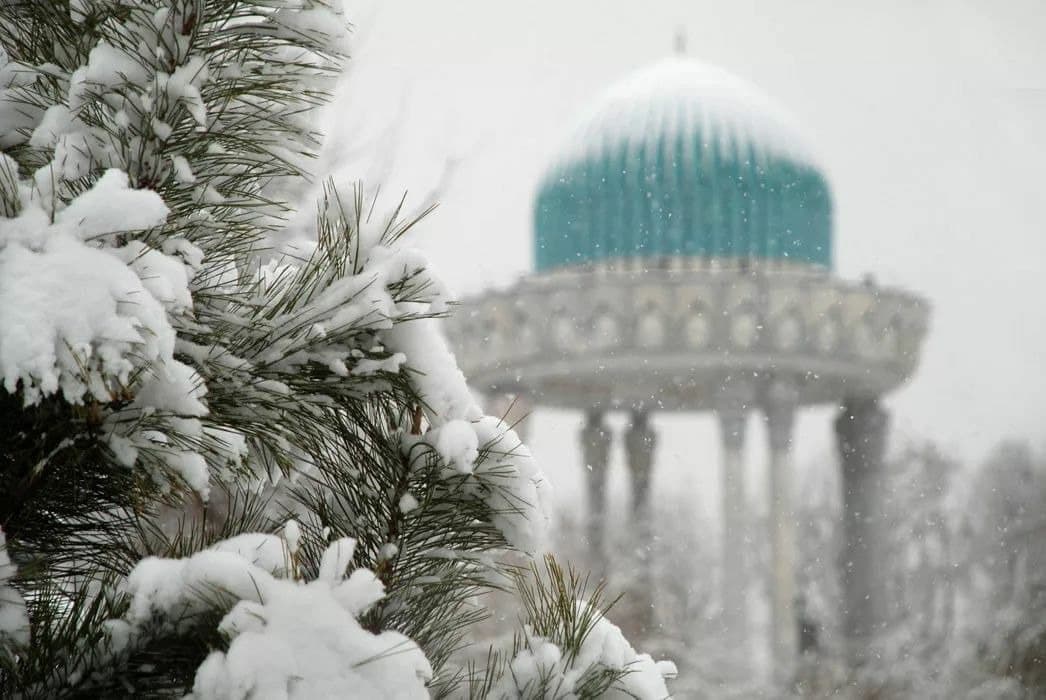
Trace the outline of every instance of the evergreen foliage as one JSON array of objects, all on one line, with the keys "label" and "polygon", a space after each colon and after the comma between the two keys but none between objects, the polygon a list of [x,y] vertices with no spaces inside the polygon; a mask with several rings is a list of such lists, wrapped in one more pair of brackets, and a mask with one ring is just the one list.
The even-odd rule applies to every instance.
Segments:
[{"label": "evergreen foliage", "polygon": [[[434,322],[448,310],[443,291],[421,257],[399,243],[418,220],[402,218],[402,205],[383,215],[355,189],[323,186],[315,216],[297,203],[321,140],[311,125],[345,59],[346,19],[324,0],[14,0],[0,4],[0,531],[0,681],[2,697],[244,697],[274,691],[289,697],[343,696],[347,686],[360,697],[475,694],[477,686],[455,661],[473,623],[487,614],[476,597],[512,580],[504,553],[533,551],[542,536],[544,480],[511,428],[478,412]],[[546,638],[578,669],[568,690],[583,698],[620,690],[635,697],[665,696],[662,669],[620,640],[614,660],[584,652],[587,636],[605,621],[598,600],[585,604],[579,580],[549,563],[546,582],[523,590],[526,630],[517,640],[513,660]],[[505,684],[518,664],[494,655],[481,687],[496,697],[553,697],[547,686]],[[292,235],[297,247],[275,245]]]}]

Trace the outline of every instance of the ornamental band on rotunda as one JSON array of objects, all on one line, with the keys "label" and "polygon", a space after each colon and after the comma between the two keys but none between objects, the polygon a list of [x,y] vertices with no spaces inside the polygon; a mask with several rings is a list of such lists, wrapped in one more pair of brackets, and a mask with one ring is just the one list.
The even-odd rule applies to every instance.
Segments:
[{"label": "ornamental band on rotunda", "polygon": [[637,72],[609,90],[586,115],[541,182],[534,206],[534,271],[509,289],[466,301],[448,324],[450,338],[485,338],[482,348],[460,342],[456,356],[475,389],[489,397],[513,395],[533,405],[572,409],[585,413],[579,448],[587,476],[590,547],[600,550],[607,461],[613,434],[603,419],[610,410],[631,415],[623,440],[636,520],[645,520],[657,442],[649,417],[653,411],[713,411],[721,438],[722,562],[720,597],[727,644],[748,643],[747,581],[740,559],[749,518],[742,457],[748,416],[759,413],[768,425],[771,576],[771,648],[775,674],[788,675],[794,668],[799,642],[796,579],[797,540],[793,439],[796,412],[816,404],[840,406],[835,425],[843,495],[843,625],[849,658],[857,665],[869,639],[885,621],[884,590],[874,571],[881,554],[882,534],[876,516],[888,419],[879,399],[913,374],[928,321],[928,304],[905,291],[839,279],[833,273],[833,212],[829,184],[789,114],[755,88],[723,70],[677,56]]}]

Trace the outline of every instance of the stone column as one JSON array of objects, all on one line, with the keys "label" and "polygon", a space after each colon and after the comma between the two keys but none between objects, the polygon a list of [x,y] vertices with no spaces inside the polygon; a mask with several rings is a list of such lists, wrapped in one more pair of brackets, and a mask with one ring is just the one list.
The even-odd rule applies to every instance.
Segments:
[{"label": "stone column", "polygon": [[584,463],[583,465],[588,497],[587,528],[590,547],[595,557],[602,565],[604,554],[603,544],[605,503],[609,453],[612,436],[609,427],[604,424],[604,411],[594,408],[587,411],[585,424],[581,431],[580,438]]},{"label": "stone column", "polygon": [[844,545],[841,562],[844,605],[844,631],[850,663],[856,667],[867,658],[870,643],[886,621],[886,600],[882,568],[884,527],[882,514],[883,492],[882,484],[888,417],[875,398],[847,399],[834,425],[842,471],[844,519]]},{"label": "stone column", "polygon": [[653,458],[656,445],[656,434],[650,425],[647,411],[637,409],[632,412],[630,425],[623,436],[631,485],[633,518],[630,538],[632,551],[632,570],[627,577],[629,581],[627,599],[624,609],[627,619],[621,621],[633,639],[646,639],[654,628],[654,602],[653,589],[655,584],[653,568],[655,559],[651,550],[653,526],[651,520],[653,513],[650,502],[650,487],[653,471]]},{"label": "stone column", "polygon": [[771,599],[772,655],[775,679],[779,682],[788,683],[794,673],[798,654],[799,626],[796,610],[796,589],[797,525],[795,506],[794,468],[792,454],[794,420],[799,396],[794,385],[784,381],[774,381],[768,386],[764,402],[764,409],[767,422],[770,453],[769,463],[771,550],[772,558]]},{"label": "stone column", "polygon": [[631,421],[624,438],[628,467],[632,488],[632,508],[637,520],[646,520],[650,514],[649,493],[653,467],[653,457],[656,444],[656,434],[649,424],[648,413],[642,410],[632,411]]},{"label": "stone column", "polygon": [[747,547],[745,542],[748,520],[743,451],[751,392],[748,386],[734,385],[720,395],[715,409],[720,428],[722,456],[722,568],[720,581],[724,642],[737,652],[736,657],[747,657],[749,640],[745,554]]}]

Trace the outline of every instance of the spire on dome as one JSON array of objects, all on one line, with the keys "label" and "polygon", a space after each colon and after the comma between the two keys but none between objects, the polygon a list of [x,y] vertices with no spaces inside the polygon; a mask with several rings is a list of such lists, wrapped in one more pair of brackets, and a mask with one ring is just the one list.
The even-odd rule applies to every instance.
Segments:
[{"label": "spire on dome", "polygon": [[687,52],[687,38],[685,28],[682,26],[677,27],[674,39],[674,53],[678,56],[685,56]]}]

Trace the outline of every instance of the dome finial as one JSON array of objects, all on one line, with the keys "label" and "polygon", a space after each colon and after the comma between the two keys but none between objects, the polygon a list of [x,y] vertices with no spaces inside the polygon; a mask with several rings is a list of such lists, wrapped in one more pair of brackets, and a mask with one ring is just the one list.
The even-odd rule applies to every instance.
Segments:
[{"label": "dome finial", "polygon": [[677,56],[685,56],[687,52],[687,39],[685,29],[681,26],[677,27],[674,39],[674,51]]}]

